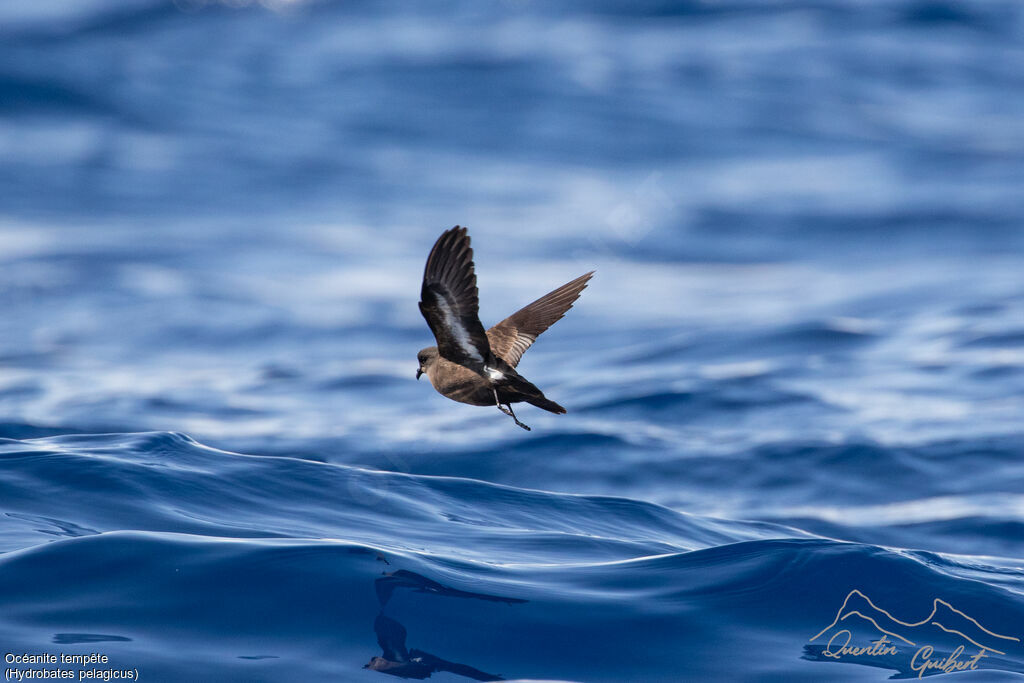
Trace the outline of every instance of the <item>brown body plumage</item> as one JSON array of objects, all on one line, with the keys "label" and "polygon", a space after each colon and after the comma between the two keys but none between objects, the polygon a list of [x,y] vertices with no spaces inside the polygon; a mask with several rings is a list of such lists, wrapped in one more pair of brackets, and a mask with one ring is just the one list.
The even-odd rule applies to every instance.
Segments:
[{"label": "brown body plumage", "polygon": [[439,344],[419,351],[417,378],[425,372],[437,392],[453,400],[474,405],[494,405],[511,416],[520,427],[530,429],[517,419],[511,409],[511,403],[524,401],[554,413],[566,413],[563,407],[545,397],[540,390],[514,370],[522,356],[541,333],[562,317],[579,296],[593,274],[593,270],[547,294],[485,331],[478,317],[478,293],[470,243],[466,229],[457,226],[442,234],[433,247],[426,264],[419,307]]}]

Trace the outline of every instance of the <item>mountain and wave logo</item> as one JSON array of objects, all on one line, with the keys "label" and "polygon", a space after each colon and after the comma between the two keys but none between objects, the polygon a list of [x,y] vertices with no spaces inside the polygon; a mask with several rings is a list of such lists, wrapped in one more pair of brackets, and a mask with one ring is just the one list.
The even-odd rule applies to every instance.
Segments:
[{"label": "mountain and wave logo", "polygon": [[862,591],[855,589],[849,592],[831,623],[809,639],[803,658],[815,661],[838,661],[894,669],[899,672],[894,678],[916,677],[984,668],[1024,672],[1020,637],[1000,633],[986,627],[978,620],[943,599],[933,599],[931,612],[918,621],[903,621],[876,604]]}]

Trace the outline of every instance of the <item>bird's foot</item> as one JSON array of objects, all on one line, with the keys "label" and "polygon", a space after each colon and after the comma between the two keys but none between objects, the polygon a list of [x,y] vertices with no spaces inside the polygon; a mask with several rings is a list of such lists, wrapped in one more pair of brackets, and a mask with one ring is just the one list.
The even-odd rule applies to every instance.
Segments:
[{"label": "bird's foot", "polygon": [[498,409],[507,415],[513,418],[516,425],[530,432],[531,428],[518,420],[511,408],[511,404],[501,405],[496,389],[492,389]]},{"label": "bird's foot", "polygon": [[511,406],[505,406],[498,404],[497,406],[502,412],[511,417],[512,417],[516,425],[522,428],[527,431],[531,431],[531,428],[527,425],[518,420],[511,408]]}]

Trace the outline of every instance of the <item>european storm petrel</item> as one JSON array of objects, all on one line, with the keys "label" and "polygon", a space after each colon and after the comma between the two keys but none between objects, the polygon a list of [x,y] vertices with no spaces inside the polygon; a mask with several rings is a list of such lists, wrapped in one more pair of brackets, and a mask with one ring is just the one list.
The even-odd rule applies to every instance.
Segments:
[{"label": "european storm petrel", "polygon": [[526,306],[485,332],[478,316],[479,304],[472,250],[466,228],[457,226],[442,233],[434,245],[426,263],[419,307],[437,341],[437,346],[422,349],[418,354],[417,380],[425,372],[437,391],[450,399],[473,405],[495,405],[525,430],[531,429],[516,418],[510,403],[524,401],[556,414],[566,413],[563,407],[545,397],[539,389],[516,372],[515,368],[523,354],[541,333],[562,317],[578,297],[594,273],[588,272]]}]

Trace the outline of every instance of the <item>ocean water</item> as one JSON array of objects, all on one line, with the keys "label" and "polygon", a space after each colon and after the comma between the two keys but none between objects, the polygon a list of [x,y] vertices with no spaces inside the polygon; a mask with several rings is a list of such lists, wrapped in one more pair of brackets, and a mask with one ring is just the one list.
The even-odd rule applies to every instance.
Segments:
[{"label": "ocean water", "polygon": [[[1024,674],[1024,447],[1024,7],[1012,1],[760,2],[368,2],[160,0],[33,1],[0,4],[0,632],[8,681],[37,669],[152,681],[471,680],[644,681],[868,681],[938,675],[967,680],[1020,680]],[[560,417],[523,405],[524,432],[496,410],[455,404],[414,379],[417,349],[434,343],[416,305],[424,260],[438,234],[457,223],[471,228],[485,325],[586,271],[598,271],[575,307],[526,354],[518,369],[569,411]]]}]

